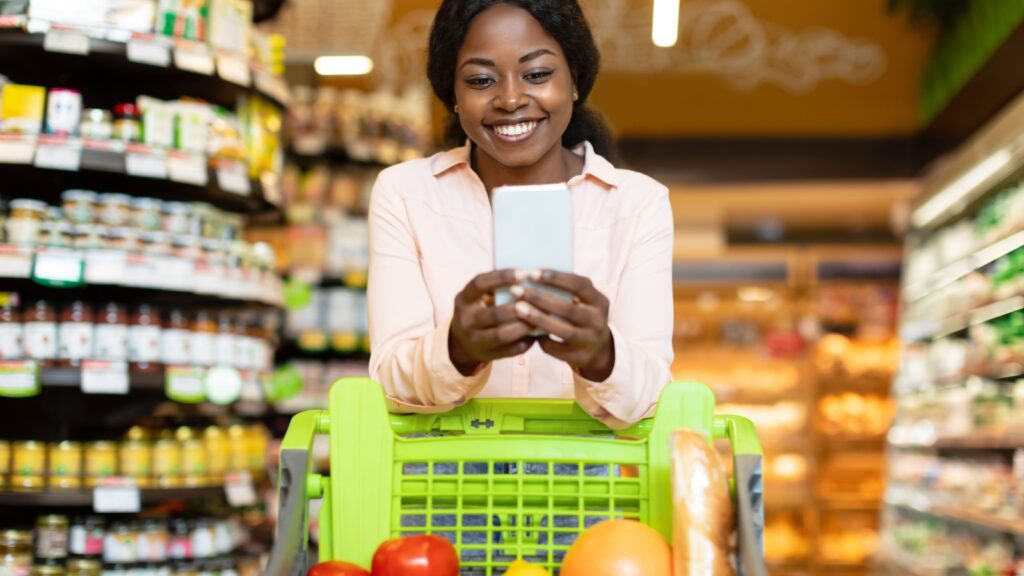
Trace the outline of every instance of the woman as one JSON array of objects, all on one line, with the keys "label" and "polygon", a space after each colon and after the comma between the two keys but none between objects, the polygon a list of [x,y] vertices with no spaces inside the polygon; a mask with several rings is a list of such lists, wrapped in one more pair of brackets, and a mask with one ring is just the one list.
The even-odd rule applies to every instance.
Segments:
[{"label": "woman", "polygon": [[[435,19],[429,42],[428,76],[437,96],[454,115],[453,132],[466,146],[385,169],[373,189],[370,211],[369,323],[372,349],[370,373],[383,386],[394,411],[443,412],[473,397],[575,398],[584,409],[613,428],[621,428],[651,414],[663,386],[669,382],[672,357],[673,298],[671,280],[673,221],[666,188],[648,177],[614,167],[601,155],[610,152],[611,137],[598,116],[584,106],[598,74],[599,53],[576,0],[444,0]],[[494,270],[489,192],[497,186],[567,182],[572,194],[574,215],[574,272]],[[522,284],[526,278],[571,292],[573,301],[559,299]],[[494,304],[493,291],[508,287],[518,301],[500,307]],[[529,335],[538,327],[553,336],[537,338]]]}]

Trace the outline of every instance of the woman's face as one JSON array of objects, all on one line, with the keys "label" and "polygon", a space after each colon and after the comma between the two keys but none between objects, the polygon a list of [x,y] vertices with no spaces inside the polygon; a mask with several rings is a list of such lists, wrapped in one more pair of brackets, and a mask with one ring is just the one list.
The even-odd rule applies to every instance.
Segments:
[{"label": "woman's face", "polygon": [[525,167],[533,165],[554,149],[560,150],[562,136],[568,126],[573,110],[573,79],[566,59],[559,45],[526,10],[506,4],[497,4],[479,14],[472,22],[458,55],[455,82],[455,93],[460,122],[467,135],[480,149],[499,163],[508,167]]}]

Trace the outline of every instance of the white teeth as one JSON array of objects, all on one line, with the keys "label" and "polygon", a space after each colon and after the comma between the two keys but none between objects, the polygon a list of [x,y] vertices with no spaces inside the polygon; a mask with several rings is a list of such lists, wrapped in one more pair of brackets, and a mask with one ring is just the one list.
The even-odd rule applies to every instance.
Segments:
[{"label": "white teeth", "polygon": [[511,125],[497,125],[492,128],[498,134],[504,136],[509,136],[513,137],[522,135],[531,132],[537,127],[537,121],[532,121]]}]

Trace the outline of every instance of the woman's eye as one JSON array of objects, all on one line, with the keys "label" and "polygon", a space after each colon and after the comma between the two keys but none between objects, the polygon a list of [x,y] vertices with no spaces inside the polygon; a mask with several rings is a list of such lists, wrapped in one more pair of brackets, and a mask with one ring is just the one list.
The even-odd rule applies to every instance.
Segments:
[{"label": "woman's eye", "polygon": [[531,72],[525,75],[525,79],[528,81],[535,82],[542,81],[546,79],[551,76],[552,72],[550,71],[537,71],[535,72]]},{"label": "woman's eye", "polygon": [[475,87],[487,87],[493,84],[493,79],[486,77],[474,77],[468,79],[467,83]]}]

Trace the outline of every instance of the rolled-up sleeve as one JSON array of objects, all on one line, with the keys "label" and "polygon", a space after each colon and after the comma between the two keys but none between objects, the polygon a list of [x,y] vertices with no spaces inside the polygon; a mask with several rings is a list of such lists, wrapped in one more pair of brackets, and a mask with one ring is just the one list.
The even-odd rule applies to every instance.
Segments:
[{"label": "rolled-up sleeve", "polygon": [[489,379],[490,365],[486,364],[469,377],[463,376],[451,362],[448,349],[450,318],[436,319],[431,299],[422,273],[416,239],[410,224],[405,201],[399,192],[402,180],[393,170],[385,170],[379,176],[372,191],[369,213],[369,269],[367,299],[371,346],[370,375],[384,387],[392,411],[433,412],[446,411],[477,394]]},{"label": "rolled-up sleeve", "polygon": [[672,263],[674,224],[667,189],[658,184],[658,193],[639,210],[635,229],[636,233],[619,283],[617,296],[609,312],[609,325],[614,345],[614,367],[608,378],[602,382],[594,382],[574,373],[577,402],[589,412],[613,428],[622,428],[652,415],[662,389],[671,381],[670,367],[673,359],[672,333],[674,322],[674,310],[672,286]]}]

